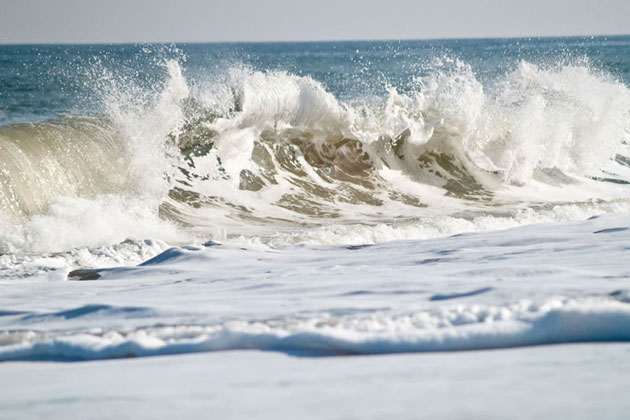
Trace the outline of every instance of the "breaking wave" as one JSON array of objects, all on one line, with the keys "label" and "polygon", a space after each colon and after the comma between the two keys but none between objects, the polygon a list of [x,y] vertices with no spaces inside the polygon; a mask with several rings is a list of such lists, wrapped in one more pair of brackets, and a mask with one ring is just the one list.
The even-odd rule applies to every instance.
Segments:
[{"label": "breaking wave", "polygon": [[[313,78],[281,72],[260,72],[235,66],[220,83],[205,85],[188,82],[176,60],[165,63],[165,80],[146,103],[134,105],[132,88],[113,86],[103,96],[106,112],[99,116],[66,118],[42,123],[17,124],[0,127],[0,222],[4,228],[0,238],[0,251],[63,251],[76,246],[103,246],[134,236],[185,242],[195,235],[226,238],[242,235],[278,243],[308,240],[328,242],[320,233],[333,222],[338,226],[379,226],[405,223],[415,226],[407,236],[422,237],[420,219],[430,216],[455,221],[442,231],[456,234],[458,223],[490,217],[515,220],[535,208],[542,218],[581,217],[583,212],[562,216],[562,209],[581,206],[595,212],[614,206],[616,211],[629,209],[626,186],[630,181],[630,89],[622,83],[585,65],[567,65],[545,68],[524,61],[498,81],[483,85],[467,64],[448,59],[426,77],[417,77],[411,90],[388,86],[385,98],[343,103]],[[296,235],[289,232],[312,227],[308,234]]]}]

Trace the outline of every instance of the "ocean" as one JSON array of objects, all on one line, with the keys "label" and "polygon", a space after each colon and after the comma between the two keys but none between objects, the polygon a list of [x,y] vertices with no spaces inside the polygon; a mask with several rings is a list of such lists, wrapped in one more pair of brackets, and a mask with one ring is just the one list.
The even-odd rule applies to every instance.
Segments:
[{"label": "ocean", "polygon": [[[0,362],[0,373],[11,374],[17,386],[0,398],[10,417],[119,412],[134,417],[168,417],[168,408],[148,402],[172,391],[181,373],[194,393],[172,403],[194,416],[202,413],[205,400],[222,418],[252,416],[252,408],[286,404],[292,417],[332,418],[415,417],[419,403],[433,416],[533,417],[548,414],[588,419],[595,412],[614,417],[630,408],[621,391],[628,385],[630,333],[630,36],[598,37],[281,43],[94,45],[0,45]],[[500,398],[492,403],[462,391],[439,392],[462,382]],[[405,388],[377,411],[377,384]],[[154,388],[140,385],[151,369],[162,369],[167,381]],[[593,386],[598,371],[611,389],[605,399]],[[542,380],[561,395],[549,400],[538,391]],[[505,373],[524,380],[507,392]],[[117,389],[119,374],[135,386]],[[356,396],[373,397],[358,406],[348,403]],[[284,389],[296,391],[293,403],[285,401]],[[326,403],[310,411],[316,394]],[[51,387],[41,387],[42,375],[48,375]],[[454,400],[455,412],[442,404]],[[128,373],[112,373],[110,365]],[[259,417],[277,417],[266,410]]]}]

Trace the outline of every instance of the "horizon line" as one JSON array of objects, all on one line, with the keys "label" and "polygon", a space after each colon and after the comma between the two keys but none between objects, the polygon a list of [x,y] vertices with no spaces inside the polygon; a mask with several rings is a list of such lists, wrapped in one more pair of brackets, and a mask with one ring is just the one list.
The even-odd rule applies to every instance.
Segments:
[{"label": "horizon line", "polygon": [[582,34],[560,35],[529,35],[507,36],[482,36],[460,37],[413,38],[383,38],[361,39],[356,38],[352,39],[308,40],[269,40],[205,41],[115,41],[111,42],[101,41],[90,41],[68,42],[64,41],[22,42],[12,42],[6,43],[0,41],[0,46],[85,46],[143,45],[154,44],[272,44],[329,43],[376,42],[399,42],[422,41],[452,41],[485,40],[541,39],[584,38],[605,38],[626,37],[630,36],[630,33],[622,34]]}]

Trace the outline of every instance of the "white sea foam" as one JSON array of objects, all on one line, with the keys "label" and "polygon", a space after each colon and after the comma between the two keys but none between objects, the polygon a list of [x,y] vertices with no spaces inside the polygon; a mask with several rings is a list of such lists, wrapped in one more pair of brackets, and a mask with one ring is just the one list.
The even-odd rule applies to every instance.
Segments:
[{"label": "white sea foam", "polygon": [[161,219],[141,198],[136,201],[115,195],[99,197],[91,200],[79,198],[61,197],[54,202],[46,214],[36,215],[23,225],[12,229],[5,229],[0,235],[0,239],[10,247],[4,252],[17,252],[25,249],[30,251],[43,253],[68,251],[74,248],[89,247],[95,248],[118,243],[128,237],[147,238],[161,238],[166,241],[177,242],[182,236],[175,225]]},{"label": "white sea foam", "polygon": [[[0,303],[12,299],[14,303],[0,320],[0,360],[78,360],[241,349],[271,350],[312,355],[351,354],[482,349],[575,342],[629,341],[630,295],[622,280],[628,277],[626,265],[615,262],[627,260],[628,214],[593,218],[585,222],[531,226],[504,231],[463,235],[431,241],[393,242],[364,247],[294,246],[280,249],[209,244],[204,247],[171,248],[136,267],[84,270],[70,273],[70,279],[94,279],[83,283],[21,283],[21,290],[0,295]],[[41,295],[33,296],[32,289],[40,290]],[[77,285],[84,292],[77,296]]]},{"label": "white sea foam", "polygon": [[[279,322],[234,322],[214,327],[186,326],[173,326],[142,329],[121,333],[115,331],[98,334],[85,333],[64,335],[48,338],[46,334],[31,334],[19,333],[20,343],[0,346],[0,360],[84,360],[242,349],[271,350],[310,355],[367,354],[433,351],[473,350],[575,342],[630,341],[630,333],[625,327],[630,321],[630,309],[626,304],[605,302],[549,302],[540,310],[513,311],[513,308],[476,306],[459,308],[439,314],[417,313],[394,317],[380,316],[353,317],[339,320],[328,318],[301,320],[285,320],[286,324]],[[8,334],[0,340],[10,343],[15,339]]]}]

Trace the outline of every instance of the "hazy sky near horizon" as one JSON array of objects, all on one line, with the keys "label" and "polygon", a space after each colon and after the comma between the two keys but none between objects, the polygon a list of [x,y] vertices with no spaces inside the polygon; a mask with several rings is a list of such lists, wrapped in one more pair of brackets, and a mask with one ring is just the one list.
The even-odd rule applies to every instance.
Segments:
[{"label": "hazy sky near horizon", "polygon": [[0,43],[76,43],[269,41],[450,38],[630,34],[630,0],[625,0],[388,0],[275,0],[227,0],[223,1],[181,0],[0,0]]}]

